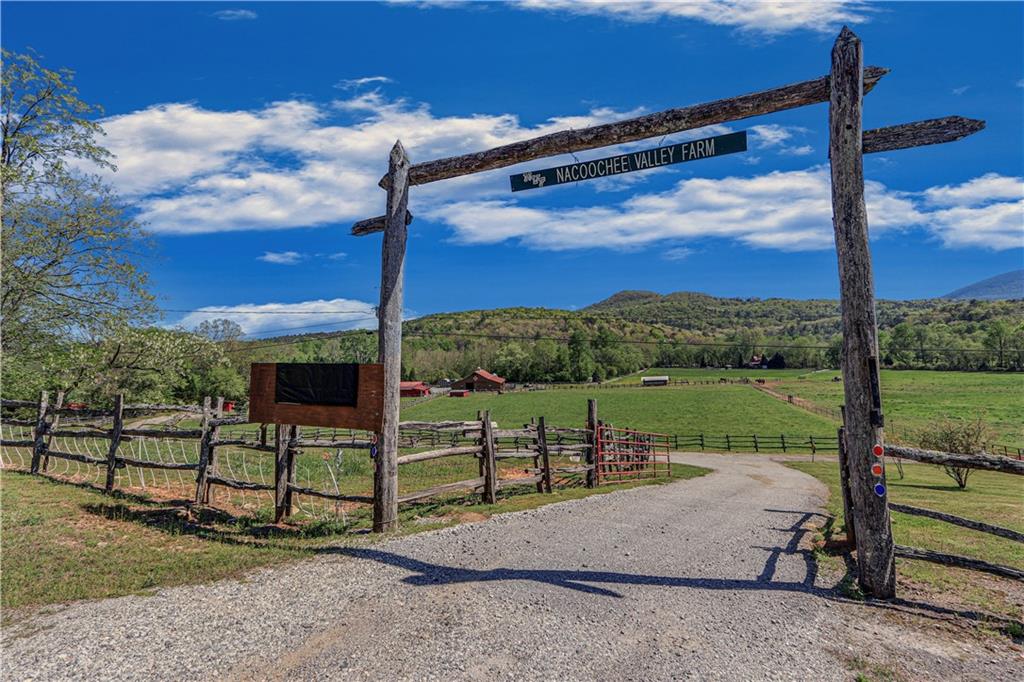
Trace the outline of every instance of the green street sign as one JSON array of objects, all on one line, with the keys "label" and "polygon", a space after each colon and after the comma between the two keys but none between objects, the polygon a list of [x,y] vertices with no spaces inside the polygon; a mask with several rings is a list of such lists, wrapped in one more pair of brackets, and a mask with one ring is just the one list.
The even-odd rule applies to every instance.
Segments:
[{"label": "green street sign", "polygon": [[747,138],[746,131],[685,142],[667,146],[553,168],[510,175],[511,188],[513,192],[593,179],[740,152],[747,151]]}]

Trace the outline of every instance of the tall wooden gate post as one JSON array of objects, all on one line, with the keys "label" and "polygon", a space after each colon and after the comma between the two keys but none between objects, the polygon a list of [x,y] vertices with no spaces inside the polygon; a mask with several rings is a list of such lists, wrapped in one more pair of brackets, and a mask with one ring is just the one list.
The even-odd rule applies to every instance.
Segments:
[{"label": "tall wooden gate post", "polygon": [[861,40],[845,26],[833,46],[830,85],[830,153],[833,217],[840,283],[843,336],[842,366],[846,409],[845,422],[846,460],[850,475],[850,492],[855,519],[857,556],[860,587],[875,598],[889,599],[895,596],[894,550],[884,476],[875,477],[870,470],[875,459],[873,447],[882,444],[883,424],[879,386],[877,332],[872,271],[864,190],[862,147],[863,51]]},{"label": "tall wooden gate post", "polygon": [[46,420],[48,408],[48,391],[42,391],[38,405],[36,424],[34,430],[34,442],[30,470],[31,474],[39,474],[40,462],[46,447],[46,442],[45,437],[49,429],[49,425]]},{"label": "tall wooden gate post", "polygon": [[110,442],[107,457],[107,467],[105,485],[105,492],[111,492],[115,481],[115,473],[117,466],[117,453],[121,442],[123,426],[123,418],[124,394],[115,395],[113,411],[113,422],[110,434]]},{"label": "tall wooden gate post", "polygon": [[373,528],[374,532],[386,532],[397,528],[398,518],[397,492],[398,486],[398,448],[401,360],[404,265],[407,236],[407,210],[409,190],[409,159],[399,139],[390,152],[387,188],[387,208],[382,248],[382,272],[378,318],[379,362],[384,365],[384,402],[382,426],[375,460]]},{"label": "tall wooden gate post", "polygon": [[587,443],[590,447],[586,449],[585,461],[590,468],[586,471],[586,487],[591,488],[596,488],[598,481],[597,458],[598,436],[598,431],[597,406],[596,399],[588,399],[587,429],[588,433],[586,439]]}]

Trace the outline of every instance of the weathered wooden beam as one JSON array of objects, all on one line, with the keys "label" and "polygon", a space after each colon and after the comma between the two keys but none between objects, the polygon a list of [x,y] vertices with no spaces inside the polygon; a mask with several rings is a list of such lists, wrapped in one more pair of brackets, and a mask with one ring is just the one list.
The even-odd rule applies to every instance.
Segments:
[{"label": "weathered wooden beam", "polygon": [[384,367],[384,401],[382,413],[382,423],[374,470],[374,493],[373,532],[384,532],[398,529],[398,475],[399,421],[404,267],[408,227],[406,222],[408,210],[410,161],[401,142],[396,140],[389,157],[389,187],[387,193],[387,208],[382,251],[380,298],[378,309],[378,345],[379,361]]},{"label": "weathered wooden beam", "polygon": [[373,504],[373,496],[365,496],[331,493],[310,488],[303,487],[290,483],[288,485],[288,490],[294,493],[318,497],[331,500],[369,504]]},{"label": "weathered wooden beam", "polygon": [[[354,223],[351,229],[351,236],[361,236],[384,231],[386,219],[386,216],[381,215]],[[407,211],[406,214],[406,225],[411,224],[414,215]]]},{"label": "weathered wooden beam", "polygon": [[[83,463],[92,464],[100,466],[108,466],[109,462],[107,458],[93,457],[74,453],[70,453],[54,450],[48,450],[47,453],[50,457],[75,461]],[[115,468],[124,468],[124,464],[118,464],[115,459]]]},{"label": "weathered wooden beam", "polygon": [[210,447],[217,447],[232,446],[266,452],[276,452],[275,446],[261,444],[253,441],[241,439],[218,439],[210,441]]},{"label": "weathered wooden beam", "polygon": [[397,498],[399,503],[405,503],[436,496],[442,494],[467,489],[474,491],[483,487],[485,482],[483,477],[476,478],[440,485],[427,489],[405,494]]},{"label": "weathered wooden beam", "polygon": [[[881,398],[879,389],[877,329],[873,280],[864,189],[862,142],[863,74],[863,53],[861,40],[845,26],[834,44],[832,52],[829,113],[831,181],[834,230],[839,269],[843,342],[842,367],[846,407],[845,440],[855,523],[859,583],[864,592],[881,600],[895,597],[895,568],[891,528],[883,475],[876,478],[870,470],[874,462],[873,445],[883,443]],[[875,493],[875,484],[882,484],[881,495]]]},{"label": "weathered wooden beam", "polygon": [[313,448],[344,449],[369,449],[373,446],[369,441],[359,441],[347,440],[335,441],[315,439],[305,439],[299,438],[296,443],[297,447],[302,448],[308,447]]},{"label": "weathered wooden beam", "polygon": [[196,485],[194,500],[195,504],[202,504],[209,486],[211,453],[212,449],[211,443],[213,439],[211,423],[213,420],[211,410],[211,399],[208,395],[204,400],[202,406],[201,429],[201,438],[199,448],[199,459],[197,468]]},{"label": "weathered wooden beam", "polygon": [[1024,542],[1024,534],[1013,530],[941,512],[902,504],[890,503],[890,510],[906,514],[934,519],[974,530],[991,534],[1019,542]]},{"label": "weathered wooden beam", "polygon": [[987,470],[1020,475],[1024,475],[1024,461],[986,454],[967,455],[942,452],[902,446],[886,445],[884,453],[888,456],[937,465]]},{"label": "weathered wooden beam", "polygon": [[536,484],[542,486],[544,485],[545,475],[542,473],[533,476],[518,478],[503,479],[498,481],[497,485],[497,489],[501,489],[513,486],[520,485]]},{"label": "weathered wooden beam", "polygon": [[446,457],[460,455],[477,455],[483,452],[482,446],[478,445],[472,446],[463,446],[441,449],[418,453],[411,454],[398,457],[396,461],[398,465],[402,465],[415,462],[426,461]]},{"label": "weathered wooden beam", "polygon": [[119,465],[130,466],[145,468],[171,470],[194,470],[199,467],[199,463],[167,463],[142,460],[120,456],[115,457]]},{"label": "weathered wooden beam", "polygon": [[122,429],[122,435],[152,438],[172,438],[193,439],[200,438],[203,434],[202,429],[172,430],[149,429],[142,428],[138,429]]},{"label": "weathered wooden beam", "polygon": [[208,474],[206,479],[209,484],[214,484],[241,490],[261,490],[272,491],[276,488],[272,485],[235,480],[218,476],[214,474]]},{"label": "weathered wooden beam", "polygon": [[[483,151],[413,165],[409,170],[409,181],[412,186],[508,166],[544,157],[637,141],[795,108],[830,101],[830,76],[823,77],[732,98],[667,110],[625,120],[574,130],[567,130],[509,144]],[[864,92],[869,92],[889,70],[885,68],[870,66],[863,70]],[[380,187],[386,188],[388,181],[386,176],[380,180]]]},{"label": "weathered wooden beam", "polygon": [[482,426],[480,421],[455,421],[433,422],[411,421],[399,422],[399,429],[405,431],[409,430],[428,431],[458,431],[479,432]]},{"label": "weathered wooden beam", "polygon": [[202,407],[194,405],[157,404],[129,404],[124,406],[124,411],[178,411],[194,413],[202,413]]},{"label": "weathered wooden beam", "polygon": [[295,425],[277,424],[275,431],[275,446],[276,450],[275,457],[275,523],[279,523],[288,512],[287,497],[289,478],[289,450],[291,441],[295,438]]},{"label": "weathered wooden beam", "polygon": [[838,430],[837,444],[839,473],[844,515],[844,526],[847,544],[851,547],[856,547],[856,537],[855,516],[850,485],[850,476],[845,445],[845,437],[844,430],[841,426]]},{"label": "weathered wooden beam", "polygon": [[26,439],[22,440],[0,440],[0,446],[9,447],[33,447],[35,444],[35,440],[31,439]]},{"label": "weathered wooden beam", "polygon": [[[59,425],[61,416],[58,410],[55,416],[49,426],[44,445],[47,450],[52,444],[54,435],[54,431]],[[55,405],[55,409],[59,410],[64,404],[65,391],[60,390],[57,395],[57,399]],[[41,471],[46,472],[49,466],[49,459],[44,452],[43,458],[41,464]]]},{"label": "weathered wooden beam", "polygon": [[1024,581],[1024,571],[979,560],[961,556],[937,552],[918,548],[896,545],[894,549],[897,557],[920,560],[979,571],[1019,580]]},{"label": "weathered wooden beam", "polygon": [[985,128],[985,121],[966,118],[959,116],[946,117],[868,130],[863,133],[862,153],[867,154],[952,142],[976,133]]},{"label": "weathered wooden beam", "polygon": [[13,408],[38,407],[38,402],[24,400],[4,399],[0,399],[0,406],[4,407]]},{"label": "weathered wooden beam", "polygon": [[598,427],[597,404],[596,399],[588,399],[587,424],[586,432],[585,436],[586,442],[590,447],[586,450],[586,463],[590,467],[586,477],[586,486],[593,489],[598,484],[597,469],[597,431]]},{"label": "weathered wooden beam", "polygon": [[543,471],[542,482],[543,492],[552,493],[551,482],[551,471],[549,455],[549,448],[547,444],[547,433],[545,425],[545,419],[542,415],[538,420],[537,435],[537,442],[540,455],[540,463]]}]

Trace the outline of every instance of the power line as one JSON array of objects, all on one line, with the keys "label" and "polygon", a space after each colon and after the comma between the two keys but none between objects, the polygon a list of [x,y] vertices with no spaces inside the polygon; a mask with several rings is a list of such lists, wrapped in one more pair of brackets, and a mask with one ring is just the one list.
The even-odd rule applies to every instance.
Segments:
[{"label": "power line", "polygon": [[329,310],[285,311],[279,310],[273,311],[240,309],[220,310],[198,309],[162,309],[161,307],[160,312],[185,313],[197,313],[227,316],[238,314],[275,315],[306,315],[329,314],[352,314],[356,313],[365,314],[369,312],[366,308],[354,310]]}]

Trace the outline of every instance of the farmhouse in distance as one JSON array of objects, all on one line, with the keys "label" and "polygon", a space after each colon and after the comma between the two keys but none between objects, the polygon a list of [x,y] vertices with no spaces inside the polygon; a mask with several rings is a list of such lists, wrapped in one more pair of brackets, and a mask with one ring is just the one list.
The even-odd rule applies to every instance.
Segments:
[{"label": "farmhouse in distance", "polygon": [[493,391],[502,392],[506,383],[506,379],[481,368],[477,368],[473,373],[459,380],[452,382],[451,389],[456,390],[479,391]]}]

